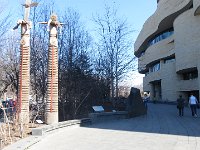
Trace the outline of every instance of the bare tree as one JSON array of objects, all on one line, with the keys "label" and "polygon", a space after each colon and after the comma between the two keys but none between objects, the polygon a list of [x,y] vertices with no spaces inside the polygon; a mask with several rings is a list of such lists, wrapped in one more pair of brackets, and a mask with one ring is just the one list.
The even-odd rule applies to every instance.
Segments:
[{"label": "bare tree", "polygon": [[5,65],[10,63],[8,59],[7,60],[7,55],[4,54],[9,51],[7,50],[9,49],[11,51],[7,46],[12,43],[7,44],[9,41],[7,39],[8,36],[5,34],[9,31],[10,27],[10,15],[6,13],[4,9],[6,8],[5,5],[6,4],[5,1],[3,1],[1,2],[0,11],[0,19],[1,17],[0,24],[0,52],[2,55],[0,57],[0,83],[1,85],[0,90],[0,94],[5,91],[8,86],[10,85],[10,81],[7,80],[7,78],[10,78],[4,73],[9,72],[7,68]]},{"label": "bare tree", "polygon": [[0,22],[0,47],[4,46],[3,45],[4,42],[5,44],[6,36],[5,38],[6,33],[10,30],[10,26],[11,22],[10,17],[11,17],[10,13],[6,12],[5,11],[6,5],[5,1],[3,1],[1,2],[0,11],[0,19],[1,17]]},{"label": "bare tree", "polygon": [[111,98],[114,98],[114,96],[118,97],[118,89],[119,83],[123,78],[127,72],[134,69],[135,59],[133,52],[131,54],[131,50],[133,42],[131,38],[131,34],[133,31],[128,26],[126,20],[122,20],[117,17],[117,12],[114,8],[112,11],[110,7],[105,7],[105,14],[101,17],[100,15],[93,19],[97,26],[97,34],[99,38],[96,44],[98,48],[99,56],[96,62],[97,71],[100,71],[109,81],[110,86],[111,90]]},{"label": "bare tree", "polygon": [[4,49],[2,54],[1,54],[0,58],[1,64],[0,62],[1,73],[0,71],[1,77],[0,81],[2,84],[2,86],[1,89],[3,93],[7,88],[9,85],[11,89],[16,95],[18,91],[18,84],[19,66],[19,48],[16,41],[18,41],[17,37],[14,34],[12,37],[10,33],[10,36],[6,38],[6,41],[4,45]]},{"label": "bare tree", "polygon": [[32,100],[30,104],[30,113],[32,120],[33,123],[39,116],[43,121],[44,117],[45,105],[46,101],[47,87],[47,71],[48,53],[49,37],[48,33],[47,26],[39,24],[39,22],[43,22],[44,21],[48,22],[51,12],[52,9],[50,4],[49,3],[45,3],[44,4],[42,0],[37,0],[38,4],[39,3],[38,7],[34,7],[30,17],[31,17],[32,22],[31,39],[31,56],[30,54],[31,60],[30,67],[31,81],[30,79],[31,85],[31,90]]},{"label": "bare tree", "polygon": [[[1,52],[0,59],[0,95],[6,92],[8,87],[13,93],[17,92],[18,80],[18,69],[19,51],[19,47],[17,46],[18,42],[18,39],[14,32],[11,32],[11,26],[10,15],[3,12],[3,8],[6,8],[3,2],[1,2],[0,11],[0,19],[1,17],[0,24],[0,54]],[[7,115],[7,111],[4,110],[7,109],[2,107],[3,112],[4,116],[4,124],[1,125],[0,130],[0,134],[5,136],[2,136],[4,144],[8,142],[8,143],[12,143],[12,133],[11,135],[12,128],[10,122],[11,117],[9,113]]]},{"label": "bare tree", "polygon": [[32,95],[34,95],[36,100],[36,101],[40,100],[44,101],[46,93],[47,85],[47,68],[48,48],[48,36],[47,27],[43,25],[39,25],[39,23],[37,22],[44,21],[48,21],[50,13],[49,5],[45,5],[42,7],[34,8],[33,12],[31,15],[33,22],[31,41],[31,67],[30,71],[31,75]]},{"label": "bare tree", "polygon": [[0,10],[0,17],[2,18],[0,22],[0,54],[1,52],[0,61],[0,79],[1,87],[0,89],[1,93],[4,93],[9,85],[10,87],[11,85],[11,89],[16,92],[17,91],[17,87],[18,67],[19,49],[17,46],[17,42],[15,41],[18,41],[17,37],[14,32],[11,32],[11,27],[10,14],[9,14],[5,16],[2,16],[6,14],[3,9],[3,7],[1,7]]},{"label": "bare tree", "polygon": [[[59,100],[62,108],[61,110],[64,121],[70,117],[74,118],[77,113],[76,109],[81,102],[83,96],[84,97],[87,92],[85,91],[89,90],[86,83],[86,76],[91,74],[91,68],[90,59],[88,56],[88,51],[91,39],[80,20],[79,14],[75,11],[71,9],[68,9],[61,18],[61,21],[65,23],[62,29],[62,33],[59,37]],[[65,115],[68,114],[68,117]]]}]

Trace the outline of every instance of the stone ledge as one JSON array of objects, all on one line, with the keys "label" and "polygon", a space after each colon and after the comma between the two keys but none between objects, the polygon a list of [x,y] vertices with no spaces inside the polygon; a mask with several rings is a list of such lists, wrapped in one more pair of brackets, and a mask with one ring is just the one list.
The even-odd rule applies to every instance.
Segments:
[{"label": "stone ledge", "polygon": [[30,136],[28,137],[27,137],[16,142],[3,148],[3,150],[27,150],[29,146],[30,147],[32,145],[36,144],[38,142],[42,139],[42,136]]},{"label": "stone ledge", "polygon": [[110,120],[123,119],[129,118],[128,117],[128,112],[126,111],[119,111],[117,112],[107,112],[91,113],[89,114],[89,118],[91,118],[91,122],[93,123],[98,122]]},{"label": "stone ledge", "polygon": [[72,120],[61,122],[55,124],[47,125],[37,128],[32,129],[32,135],[35,136],[41,136],[45,134],[61,128],[66,127],[78,125],[79,126],[83,126],[87,124],[91,124],[91,119],[89,118],[83,118],[85,119],[76,120]]}]

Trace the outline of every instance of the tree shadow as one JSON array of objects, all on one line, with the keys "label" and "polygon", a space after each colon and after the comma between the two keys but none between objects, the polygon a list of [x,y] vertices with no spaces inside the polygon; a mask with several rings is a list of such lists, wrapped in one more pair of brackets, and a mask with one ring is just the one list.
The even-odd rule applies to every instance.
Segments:
[{"label": "tree shadow", "polygon": [[[138,132],[148,133],[163,134],[174,135],[187,136],[200,137],[200,127],[199,129],[200,121],[200,117],[195,118],[191,116],[190,108],[186,107],[185,107],[184,111],[184,115],[183,117],[179,117],[178,112],[178,108],[177,110],[176,105],[158,104],[148,104],[148,114],[143,116],[127,119],[112,120],[97,122],[87,127],[90,128],[96,128],[100,129],[117,130],[123,131]],[[200,116],[200,111],[199,114]]]}]

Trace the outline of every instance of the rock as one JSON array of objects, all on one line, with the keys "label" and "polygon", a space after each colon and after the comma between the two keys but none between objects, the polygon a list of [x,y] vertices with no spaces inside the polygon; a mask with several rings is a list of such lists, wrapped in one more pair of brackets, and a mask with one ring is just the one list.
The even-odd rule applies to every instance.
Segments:
[{"label": "rock", "polygon": [[140,90],[136,88],[132,87],[130,93],[129,97],[128,95],[127,105],[127,109],[129,117],[134,117],[142,115],[144,115],[148,112],[147,111],[144,105],[143,101],[141,97]]}]

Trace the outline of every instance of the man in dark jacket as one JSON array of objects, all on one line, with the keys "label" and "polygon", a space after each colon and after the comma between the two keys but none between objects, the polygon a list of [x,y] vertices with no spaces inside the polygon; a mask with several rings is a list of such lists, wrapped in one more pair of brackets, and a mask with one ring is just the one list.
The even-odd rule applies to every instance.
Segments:
[{"label": "man in dark jacket", "polygon": [[184,112],[184,109],[185,101],[182,97],[182,95],[179,95],[179,98],[177,100],[177,107],[179,110],[179,116],[183,116]]}]

